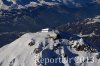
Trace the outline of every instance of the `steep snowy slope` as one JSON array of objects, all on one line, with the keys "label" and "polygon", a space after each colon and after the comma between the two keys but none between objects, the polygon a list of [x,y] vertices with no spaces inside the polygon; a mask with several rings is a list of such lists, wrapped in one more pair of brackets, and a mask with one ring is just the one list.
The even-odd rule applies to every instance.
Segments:
[{"label": "steep snowy slope", "polygon": [[99,58],[99,53],[96,52],[98,51],[91,46],[85,42],[84,41],[82,38],[66,33],[55,31],[51,31],[49,32],[45,32],[29,33],[25,34],[18,39],[11,43],[5,46],[0,49],[0,66],[56,66],[54,65],[61,66],[92,66],[96,65],[94,66],[99,66],[100,59]]},{"label": "steep snowy slope", "polygon": [[8,9],[8,6],[5,4],[4,4],[2,0],[0,0],[0,9]]}]

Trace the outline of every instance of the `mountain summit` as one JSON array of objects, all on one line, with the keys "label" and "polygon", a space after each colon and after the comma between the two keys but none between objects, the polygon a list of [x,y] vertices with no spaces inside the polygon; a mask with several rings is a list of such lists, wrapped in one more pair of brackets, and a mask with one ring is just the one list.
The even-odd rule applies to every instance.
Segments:
[{"label": "mountain summit", "polygon": [[81,38],[77,36],[70,34],[62,32],[60,32],[56,30],[43,29],[42,31],[34,33],[29,33],[25,34],[13,42],[1,48],[0,49],[0,66],[56,66],[54,65],[61,66],[95,66],[93,65],[99,66],[100,58],[99,60],[99,55],[98,51],[94,47],[89,44],[89,42],[85,41]]}]

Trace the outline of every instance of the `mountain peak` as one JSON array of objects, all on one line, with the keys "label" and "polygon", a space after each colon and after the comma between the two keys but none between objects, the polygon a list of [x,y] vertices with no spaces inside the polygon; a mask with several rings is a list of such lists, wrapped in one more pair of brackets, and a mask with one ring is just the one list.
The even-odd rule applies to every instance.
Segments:
[{"label": "mountain peak", "polygon": [[[52,66],[56,65],[61,66],[68,66],[72,65],[79,66],[81,64],[83,65],[84,64],[83,61],[81,61],[78,63],[77,64],[77,60],[75,60],[75,58],[77,59],[82,57],[84,57],[84,62],[90,62],[86,64],[88,64],[94,60],[93,58],[91,61],[92,56],[96,59],[97,59],[97,55],[99,55],[99,53],[97,53],[97,50],[86,44],[83,39],[77,36],[70,34],[62,32],[55,30],[49,30],[48,28],[46,29],[42,29],[44,30],[34,33],[29,33],[25,34],[13,42],[5,46],[0,49],[0,66]],[[71,64],[69,62],[65,63],[66,62],[59,63],[61,62],[54,63],[56,62],[52,63],[49,61],[47,62],[43,61],[43,59],[46,60],[48,59],[52,60],[57,58],[61,58],[61,60],[66,61],[68,61],[68,58],[74,58],[72,61],[76,62]],[[86,59],[88,56],[88,61],[85,61]],[[96,60],[96,62],[100,62],[100,60]],[[89,56],[87,55],[90,54]],[[99,66],[98,64],[97,66]],[[41,61],[42,60],[42,63]]]}]

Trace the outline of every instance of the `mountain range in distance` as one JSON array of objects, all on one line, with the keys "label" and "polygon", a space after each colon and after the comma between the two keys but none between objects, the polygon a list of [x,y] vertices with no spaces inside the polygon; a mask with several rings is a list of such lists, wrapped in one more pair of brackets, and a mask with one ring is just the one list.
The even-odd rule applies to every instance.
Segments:
[{"label": "mountain range in distance", "polygon": [[83,0],[85,1],[79,0],[1,0],[0,2],[2,9],[4,6],[6,10],[8,7],[9,6],[15,6],[16,5],[18,7],[22,7],[19,5],[26,6],[31,6],[29,5],[34,6],[40,5],[38,6],[45,5],[65,5],[67,7],[72,8],[83,7],[87,7],[92,6],[97,4],[98,6],[100,3],[100,1],[98,0]]}]

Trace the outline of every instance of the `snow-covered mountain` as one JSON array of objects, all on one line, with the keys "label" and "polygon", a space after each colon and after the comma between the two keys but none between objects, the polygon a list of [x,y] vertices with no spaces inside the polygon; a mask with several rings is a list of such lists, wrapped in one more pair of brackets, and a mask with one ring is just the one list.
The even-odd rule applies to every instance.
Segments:
[{"label": "snow-covered mountain", "polygon": [[[92,66],[96,65],[94,66],[99,66],[99,62],[100,62],[99,56],[100,56],[97,50],[98,49],[96,49],[90,44],[88,43],[90,42],[85,41],[81,38],[77,36],[62,32],[60,32],[56,30],[52,30],[48,32],[48,30],[46,29],[43,30],[45,31],[33,33],[29,33],[25,34],[13,42],[1,48],[0,49],[0,66],[56,66],[54,65],[61,66]],[[56,60],[59,59],[61,60]]]},{"label": "snow-covered mountain", "polygon": [[[43,5],[43,4],[52,6],[50,5],[59,5],[57,4],[62,5],[66,5],[68,7],[72,7],[70,8],[77,7],[84,7],[91,6],[96,4],[100,4],[100,0],[0,0],[3,4],[2,4],[0,4],[4,6],[3,3],[4,4],[7,5],[8,5],[8,7],[12,5],[13,6],[14,4],[14,7],[16,3],[18,7],[18,5],[23,5],[26,6],[24,5],[28,6],[31,5],[32,6]],[[19,7],[20,7],[21,6],[19,6]]]},{"label": "snow-covered mountain", "polygon": [[23,3],[21,4],[25,3],[24,4],[26,3],[27,4],[33,1],[36,2],[44,3],[49,2],[49,3],[52,2],[60,3],[61,5],[61,3],[65,5],[69,5],[78,6],[79,7],[84,5],[84,6],[95,3],[100,3],[100,1],[98,0],[7,0],[12,2],[15,3]]}]

